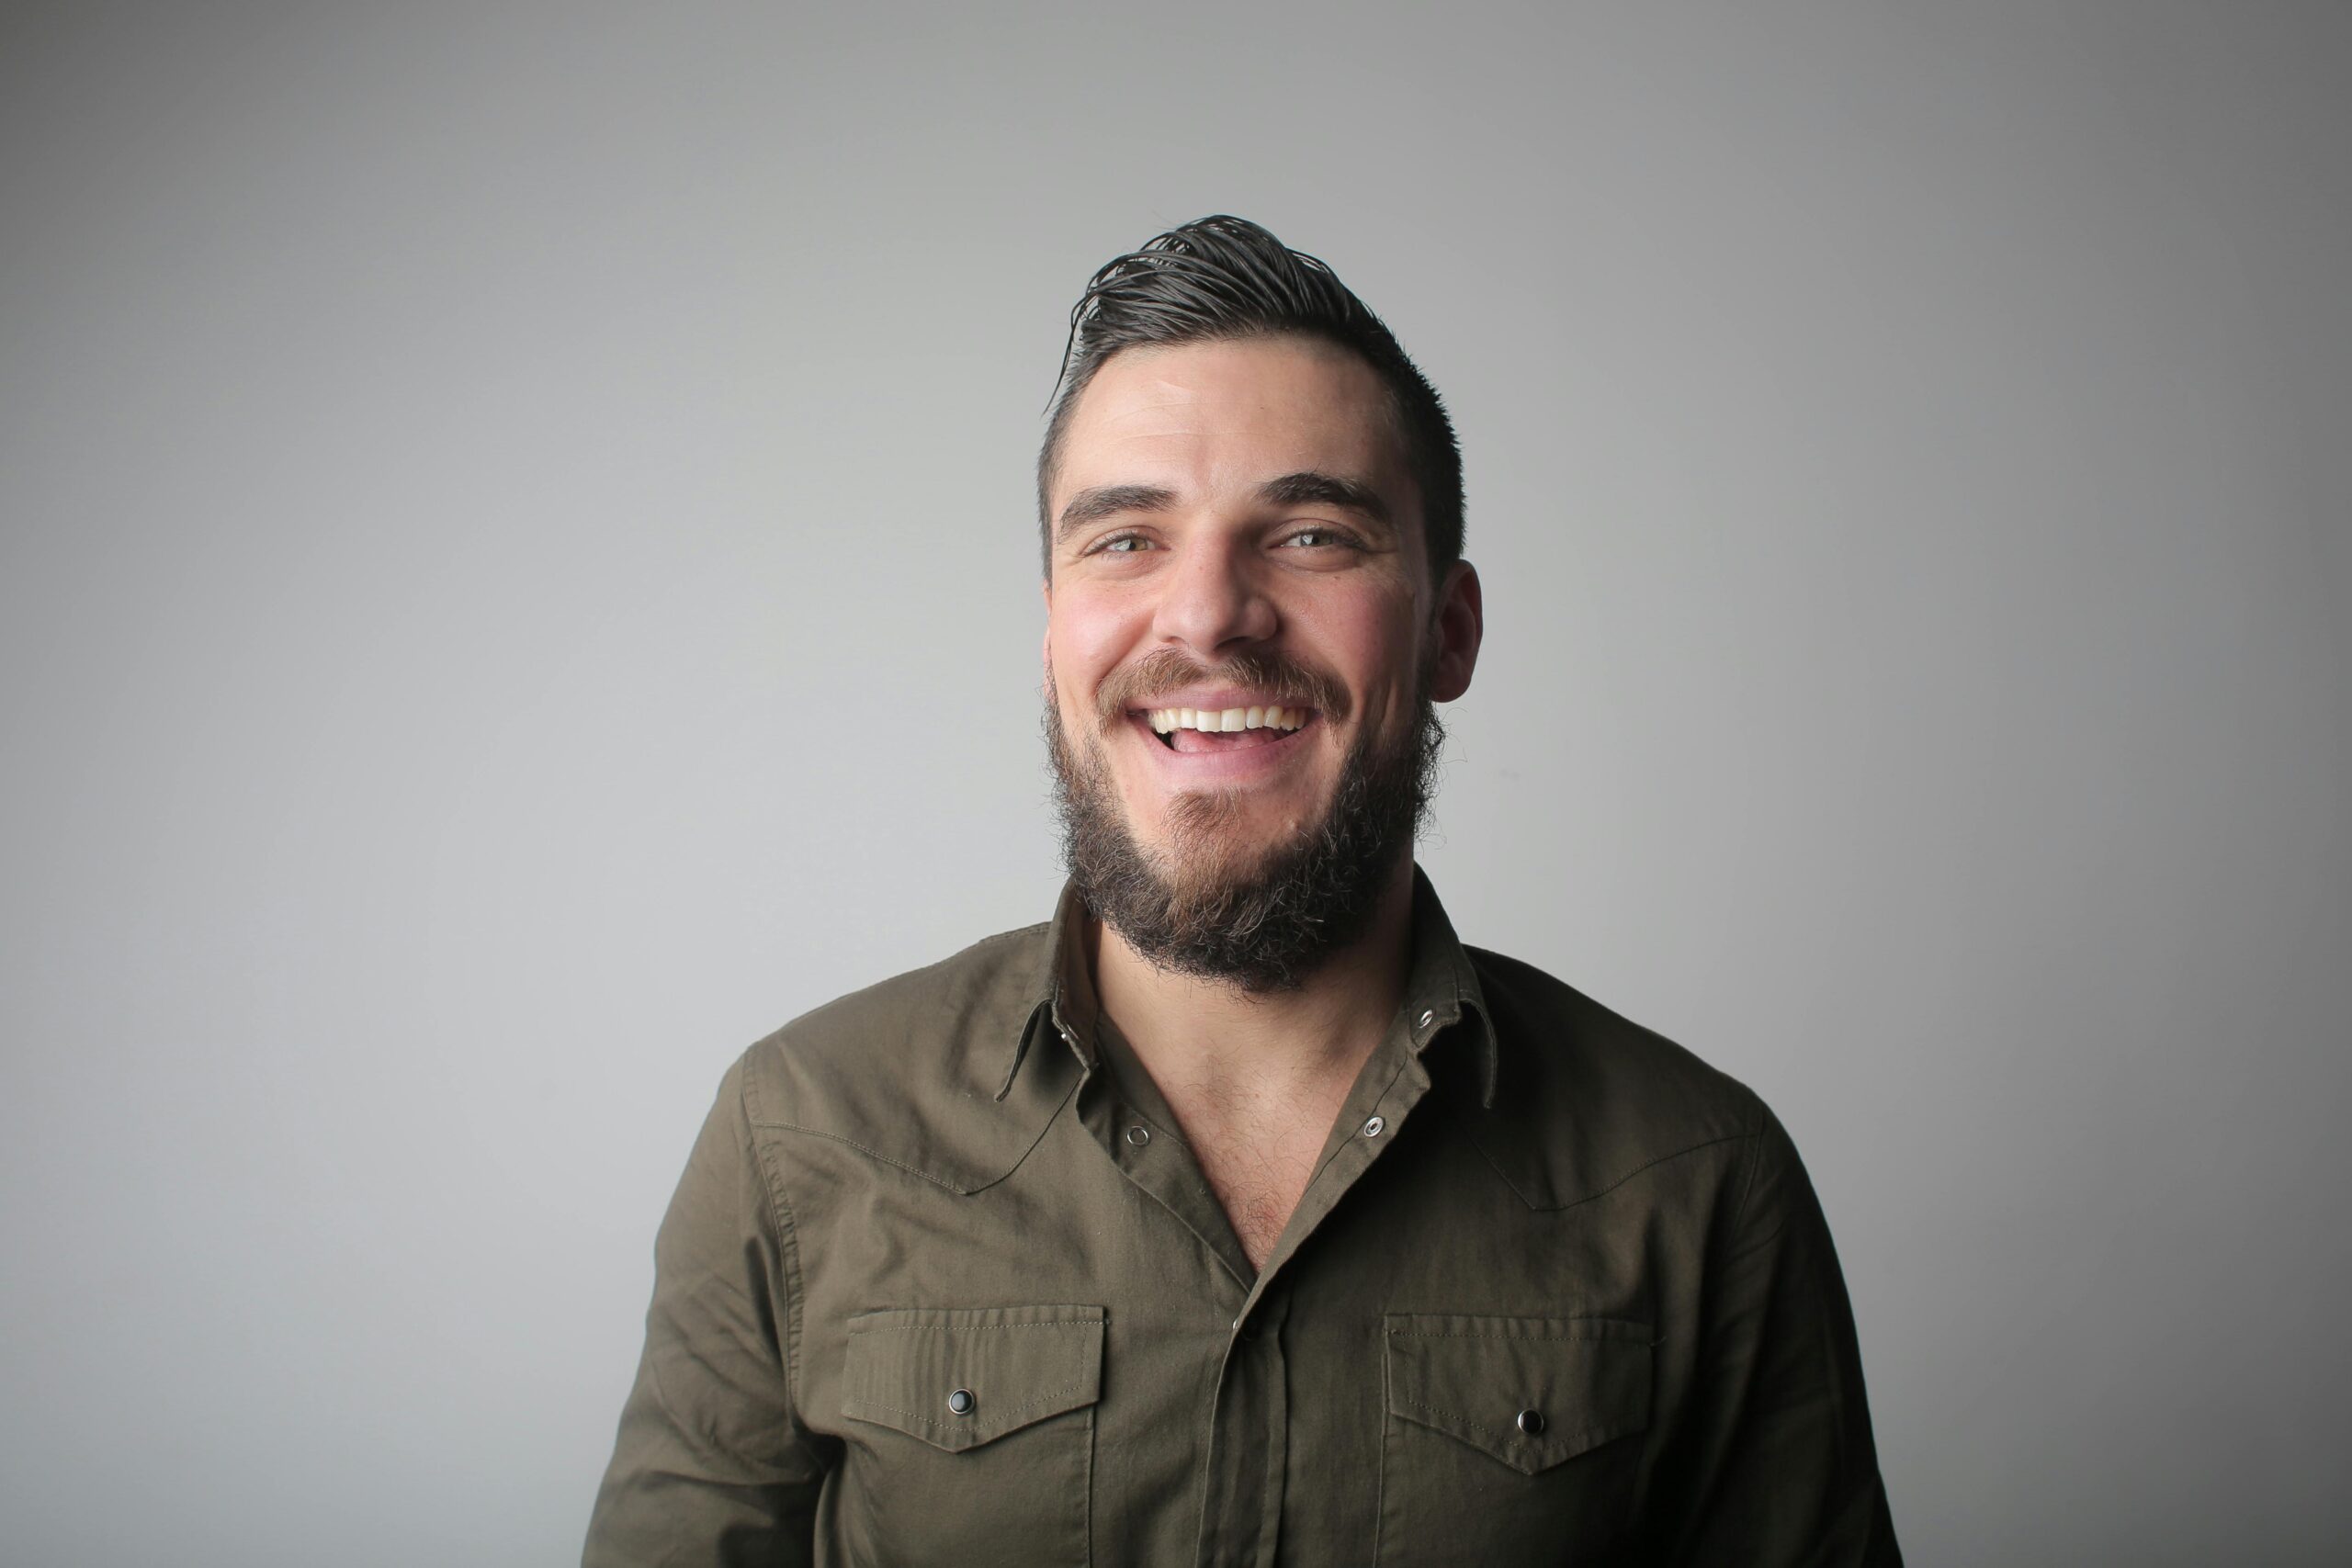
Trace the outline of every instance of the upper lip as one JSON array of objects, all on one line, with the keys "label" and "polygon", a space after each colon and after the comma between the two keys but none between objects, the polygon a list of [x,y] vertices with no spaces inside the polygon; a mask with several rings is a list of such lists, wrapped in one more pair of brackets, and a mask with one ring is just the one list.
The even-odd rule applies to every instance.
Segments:
[{"label": "upper lip", "polygon": [[1307,705],[1283,695],[1232,686],[1201,686],[1182,689],[1132,703],[1127,711],[1139,714],[1176,708],[1214,711],[1239,708],[1278,706],[1311,711]]}]

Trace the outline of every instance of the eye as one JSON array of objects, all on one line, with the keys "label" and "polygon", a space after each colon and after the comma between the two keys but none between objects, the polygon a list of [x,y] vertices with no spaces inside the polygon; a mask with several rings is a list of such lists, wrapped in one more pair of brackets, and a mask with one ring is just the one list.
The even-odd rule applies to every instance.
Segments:
[{"label": "eye", "polygon": [[1359,547],[1354,538],[1344,531],[1335,527],[1318,525],[1300,529],[1281,541],[1283,547],[1317,548],[1335,547],[1346,548]]},{"label": "eye", "polygon": [[1140,553],[1154,547],[1152,541],[1139,534],[1124,534],[1113,536],[1093,545],[1086,553],[1091,554],[1109,553],[1121,555]]}]

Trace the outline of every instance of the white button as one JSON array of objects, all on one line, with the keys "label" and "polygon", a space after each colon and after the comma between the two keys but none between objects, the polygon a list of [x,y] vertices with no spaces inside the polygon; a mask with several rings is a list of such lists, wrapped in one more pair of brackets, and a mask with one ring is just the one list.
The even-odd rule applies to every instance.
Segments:
[{"label": "white button", "polygon": [[1373,1115],[1362,1126],[1362,1134],[1367,1138],[1378,1136],[1385,1129],[1385,1125],[1384,1118],[1378,1115]]}]

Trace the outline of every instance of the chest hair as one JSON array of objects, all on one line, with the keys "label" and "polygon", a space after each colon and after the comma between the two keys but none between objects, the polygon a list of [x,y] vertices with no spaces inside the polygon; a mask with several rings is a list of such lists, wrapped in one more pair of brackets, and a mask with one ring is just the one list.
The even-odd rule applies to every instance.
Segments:
[{"label": "chest hair", "polygon": [[1224,1210],[1252,1268],[1262,1269],[1306,1190],[1345,1092],[1344,1084],[1335,1093],[1309,1095],[1271,1105],[1248,1106],[1215,1092],[1180,1096],[1192,1103],[1172,1103],[1206,1181]]}]

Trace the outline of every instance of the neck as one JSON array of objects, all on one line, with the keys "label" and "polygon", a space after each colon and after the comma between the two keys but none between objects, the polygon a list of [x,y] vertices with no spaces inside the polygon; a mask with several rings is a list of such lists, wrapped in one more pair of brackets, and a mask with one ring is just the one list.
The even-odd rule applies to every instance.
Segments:
[{"label": "neck", "polygon": [[1295,989],[1253,995],[1227,983],[1156,968],[1100,921],[1089,921],[1088,938],[1100,1005],[1157,1081],[1283,1083],[1352,1076],[1378,1043],[1403,995],[1409,955],[1413,861],[1406,854],[1386,881],[1363,936],[1323,964]]}]

